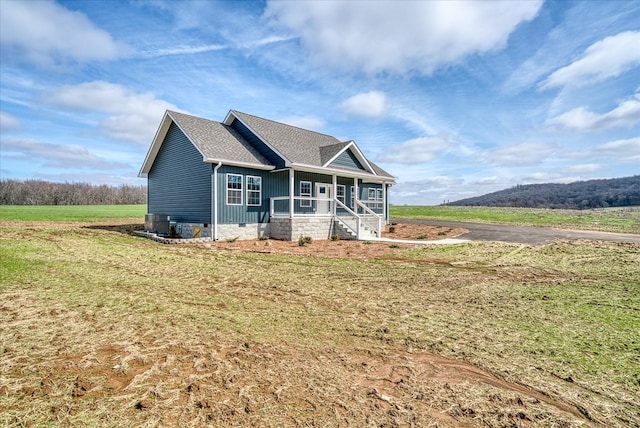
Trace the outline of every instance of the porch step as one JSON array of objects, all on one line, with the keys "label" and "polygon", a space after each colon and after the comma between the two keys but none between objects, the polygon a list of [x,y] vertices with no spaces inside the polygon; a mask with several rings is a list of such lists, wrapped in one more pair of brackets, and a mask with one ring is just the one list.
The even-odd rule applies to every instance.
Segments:
[{"label": "porch step", "polygon": [[[355,231],[358,223],[354,220],[347,220],[340,218],[336,218],[336,224],[344,231],[350,236],[354,239],[357,239],[357,235]],[[374,231],[370,229],[365,225],[361,225],[360,230],[360,240],[374,239],[377,237]]]}]

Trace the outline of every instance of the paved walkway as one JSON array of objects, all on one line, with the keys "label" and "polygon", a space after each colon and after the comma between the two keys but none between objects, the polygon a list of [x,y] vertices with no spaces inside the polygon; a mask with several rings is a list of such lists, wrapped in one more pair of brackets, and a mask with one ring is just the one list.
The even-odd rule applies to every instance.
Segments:
[{"label": "paved walkway", "polygon": [[575,240],[582,239],[640,243],[640,234],[633,234],[572,230],[527,226],[518,226],[463,222],[408,219],[392,219],[392,222],[450,227],[454,228],[459,227],[467,229],[470,231],[457,237],[462,240],[485,241],[493,241],[519,243],[534,245],[543,245],[557,239]]},{"label": "paved walkway", "polygon": [[433,245],[446,245],[463,243],[471,241],[467,239],[448,238],[437,240],[409,240],[395,239],[380,237],[382,238],[373,238],[369,240],[372,242],[383,242],[403,244]]}]

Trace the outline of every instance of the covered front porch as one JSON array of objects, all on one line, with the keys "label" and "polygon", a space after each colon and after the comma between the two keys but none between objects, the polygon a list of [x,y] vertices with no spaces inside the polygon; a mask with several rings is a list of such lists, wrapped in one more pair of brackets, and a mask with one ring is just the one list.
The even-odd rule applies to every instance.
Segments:
[{"label": "covered front porch", "polygon": [[289,172],[289,195],[269,197],[270,205],[269,211],[272,237],[280,239],[294,240],[302,236],[310,236],[315,239],[328,239],[336,237],[343,239],[357,239],[366,240],[380,237],[388,219],[387,193],[389,184],[383,181],[377,183],[370,180],[364,183],[360,177],[320,176],[314,174],[316,181],[308,180],[309,173],[297,173],[292,168]]}]

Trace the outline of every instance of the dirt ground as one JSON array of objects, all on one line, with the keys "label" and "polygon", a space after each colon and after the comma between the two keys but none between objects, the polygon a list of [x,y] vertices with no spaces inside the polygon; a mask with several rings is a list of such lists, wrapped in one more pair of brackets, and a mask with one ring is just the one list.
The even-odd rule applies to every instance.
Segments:
[{"label": "dirt ground", "polygon": [[[553,315],[554,300],[561,302],[555,283],[572,285],[577,279],[600,289],[598,276],[578,270],[565,273],[529,263],[523,254],[541,258],[544,254],[526,246],[484,245],[483,252],[495,251],[491,265],[476,256],[453,263],[433,259],[386,261],[383,267],[356,259],[344,264],[327,258],[395,258],[393,254],[416,245],[381,242],[316,240],[301,247],[297,241],[257,240],[164,246],[123,237],[141,225],[3,223],[5,238],[17,241],[16,260],[38,269],[25,268],[15,276],[9,269],[0,298],[0,342],[0,426],[353,426],[512,427],[635,426],[638,415],[630,410],[637,401],[630,386],[616,396],[606,381],[594,382],[574,364],[563,370],[554,365],[543,345],[518,350],[522,337],[498,323],[518,310],[508,290],[521,287],[517,302],[527,302],[526,318],[532,325]],[[456,238],[466,229],[399,223],[385,237],[411,240]],[[325,257],[273,264],[273,257],[249,257],[241,251]],[[567,243],[558,243],[563,260],[590,264],[599,253],[572,253]],[[608,247],[620,267],[638,253],[636,243],[616,251]],[[601,280],[610,293],[626,286],[618,269]],[[570,295],[585,304],[599,299],[588,293]],[[535,318],[535,307],[545,308],[544,318]],[[334,270],[339,281],[326,274],[328,267]],[[201,246],[232,251],[203,251]]]},{"label": "dirt ground", "polygon": [[[267,240],[248,240],[231,242],[222,240],[215,243],[208,243],[204,245],[222,248],[264,253],[274,253],[336,258],[355,258],[364,259],[388,255],[409,248],[415,247],[415,244],[348,240],[316,240],[302,246],[296,241],[283,241],[271,239]],[[398,223],[386,226],[382,237],[403,240],[439,240],[449,238],[454,238],[468,232],[468,229],[439,226],[431,226],[427,225]]]}]

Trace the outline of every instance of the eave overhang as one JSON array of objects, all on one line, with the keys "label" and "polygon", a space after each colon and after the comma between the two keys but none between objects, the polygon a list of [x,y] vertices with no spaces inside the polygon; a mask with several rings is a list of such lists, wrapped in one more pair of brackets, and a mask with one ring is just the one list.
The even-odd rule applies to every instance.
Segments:
[{"label": "eave overhang", "polygon": [[[376,175],[364,172],[359,172],[359,170],[354,170],[325,167],[320,167],[311,165],[299,164],[293,164],[290,168],[299,171],[309,172],[327,175],[333,175],[352,178],[358,178],[368,182],[377,183],[396,184],[396,178],[391,176]],[[273,172],[282,171],[282,169],[278,170],[274,170]]]}]

